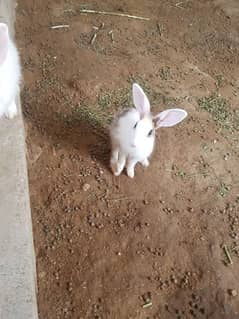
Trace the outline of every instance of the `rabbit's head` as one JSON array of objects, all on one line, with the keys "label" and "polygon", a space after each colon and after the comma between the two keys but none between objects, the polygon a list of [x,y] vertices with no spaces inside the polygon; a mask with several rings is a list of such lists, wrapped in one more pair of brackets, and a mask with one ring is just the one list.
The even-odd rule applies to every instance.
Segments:
[{"label": "rabbit's head", "polygon": [[182,121],[187,115],[187,113],[185,110],[177,108],[173,109],[168,109],[159,113],[156,115],[152,115],[150,109],[150,103],[146,95],[143,90],[138,84],[134,83],[133,86],[133,100],[135,107],[137,111],[137,117],[135,114],[135,123],[133,127],[133,134],[134,138],[133,139],[132,144],[136,146],[144,145],[149,140],[154,138],[155,134],[155,130],[161,127],[170,127],[175,125]]}]

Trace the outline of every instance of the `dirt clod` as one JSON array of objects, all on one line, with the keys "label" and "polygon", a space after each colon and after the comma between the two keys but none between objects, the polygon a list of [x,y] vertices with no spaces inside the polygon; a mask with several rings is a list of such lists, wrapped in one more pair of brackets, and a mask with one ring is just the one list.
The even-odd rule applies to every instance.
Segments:
[{"label": "dirt clod", "polygon": [[237,290],[233,289],[231,289],[230,291],[229,289],[229,294],[234,297],[236,297],[238,293],[237,294]]},{"label": "dirt clod", "polygon": [[90,185],[86,183],[85,183],[82,188],[84,192],[86,192],[90,189]]}]

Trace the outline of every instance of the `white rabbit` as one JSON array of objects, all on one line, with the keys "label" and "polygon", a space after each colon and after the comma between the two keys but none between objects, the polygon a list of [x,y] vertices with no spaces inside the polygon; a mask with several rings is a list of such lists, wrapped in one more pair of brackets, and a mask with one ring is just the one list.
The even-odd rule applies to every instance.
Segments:
[{"label": "white rabbit", "polygon": [[155,141],[155,131],[160,127],[171,127],[182,121],[187,115],[186,111],[182,109],[168,109],[154,116],[150,113],[150,104],[148,99],[142,89],[138,84],[134,83],[133,86],[133,101],[136,108],[132,108],[125,110],[116,117],[113,121],[110,129],[110,133],[112,148],[111,161],[110,161],[112,170],[115,176],[119,176],[126,165],[127,175],[132,178],[134,177],[134,167],[139,162],[145,166],[149,165],[148,159],[153,150]]},{"label": "white rabbit", "polygon": [[16,101],[15,100],[19,89],[20,75],[20,61],[17,49],[12,40],[10,39],[7,25],[3,23],[0,23],[0,117],[4,115],[9,118],[13,118],[17,113]]}]

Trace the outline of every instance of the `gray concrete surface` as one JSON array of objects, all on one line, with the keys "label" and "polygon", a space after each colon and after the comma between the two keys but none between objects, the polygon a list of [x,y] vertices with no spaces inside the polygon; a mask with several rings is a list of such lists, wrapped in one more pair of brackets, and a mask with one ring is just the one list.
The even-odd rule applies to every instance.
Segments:
[{"label": "gray concrete surface", "polygon": [[[0,119],[0,319],[37,319],[36,284],[36,279],[35,258],[33,242],[31,217],[29,199],[27,171],[25,152],[25,142],[23,121],[20,109],[20,103],[18,103],[18,115],[14,120]],[[14,29],[15,5],[15,1],[7,0],[0,0],[0,21],[8,24],[13,35]]]}]

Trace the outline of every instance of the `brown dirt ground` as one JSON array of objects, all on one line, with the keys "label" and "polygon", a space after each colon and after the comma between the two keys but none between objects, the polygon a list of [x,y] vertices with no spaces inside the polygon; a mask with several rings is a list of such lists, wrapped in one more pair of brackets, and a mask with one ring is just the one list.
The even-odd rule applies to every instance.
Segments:
[{"label": "brown dirt ground", "polygon": [[[238,130],[239,58],[239,5],[237,0],[214,0],[189,1],[163,0],[93,1],[84,5],[75,0],[21,0],[17,9],[17,39],[22,59],[24,78],[22,102],[27,138],[30,191],[38,274],[38,298],[40,319],[81,318],[139,319],[178,318],[239,318],[239,166]],[[115,178],[109,170],[109,147],[107,127],[112,114],[130,101],[131,82],[136,80],[145,87],[155,112],[173,106],[185,107],[190,115],[181,125],[171,129],[162,129],[157,136],[157,144],[148,169],[137,166],[136,177],[132,180],[125,175]],[[151,21],[141,21],[119,17],[79,14],[83,7],[90,9],[121,12],[150,17]],[[94,43],[90,44],[95,27],[104,24]],[[222,245],[227,246],[233,262],[230,266]],[[69,29],[50,29],[52,25],[69,24]]]}]

